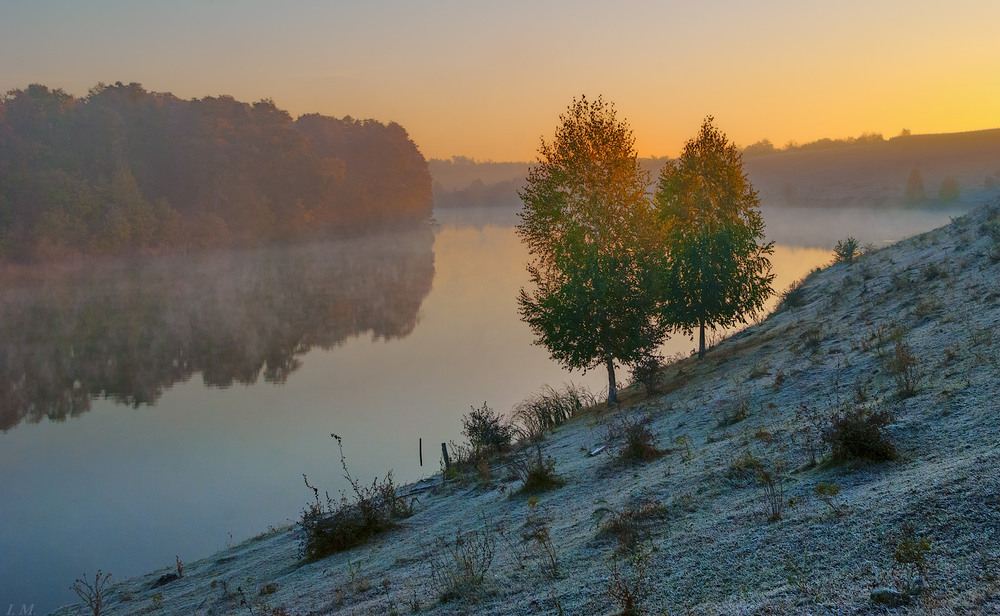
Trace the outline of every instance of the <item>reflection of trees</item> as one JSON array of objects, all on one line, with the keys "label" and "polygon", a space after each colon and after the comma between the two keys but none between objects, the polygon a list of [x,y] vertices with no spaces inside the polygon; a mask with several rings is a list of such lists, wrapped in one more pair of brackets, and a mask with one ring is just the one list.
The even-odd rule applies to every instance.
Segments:
[{"label": "reflection of trees", "polygon": [[8,430],[21,421],[60,420],[89,410],[92,397],[103,397],[134,406],[154,403],[165,389],[200,372],[206,385],[219,387],[256,382],[262,375],[266,382],[283,383],[300,364],[299,357],[314,347],[329,348],[366,333],[385,339],[405,337],[415,328],[419,306],[430,289],[434,271],[431,229],[285,248],[253,249],[135,263],[115,262],[84,269],[32,272],[0,283],[0,430]]}]

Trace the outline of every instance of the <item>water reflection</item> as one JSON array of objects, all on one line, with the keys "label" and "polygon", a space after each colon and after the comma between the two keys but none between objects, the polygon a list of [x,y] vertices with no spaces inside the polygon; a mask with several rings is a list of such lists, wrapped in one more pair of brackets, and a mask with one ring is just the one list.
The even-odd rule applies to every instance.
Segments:
[{"label": "water reflection", "polygon": [[362,333],[383,339],[403,338],[414,330],[420,306],[430,290],[434,274],[433,232],[429,227],[390,236],[359,238],[294,247],[268,248],[137,262],[116,262],[7,276],[0,294],[0,430],[7,431],[22,421],[61,420],[88,411],[95,396],[134,406],[156,403],[165,389],[200,372],[206,386],[222,387],[263,381],[282,384],[300,365],[300,357],[313,347],[328,349]]}]

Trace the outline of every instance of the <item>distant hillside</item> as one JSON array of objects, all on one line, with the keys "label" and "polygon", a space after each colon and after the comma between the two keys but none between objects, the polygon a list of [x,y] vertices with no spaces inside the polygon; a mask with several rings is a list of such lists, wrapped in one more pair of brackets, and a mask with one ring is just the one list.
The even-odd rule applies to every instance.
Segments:
[{"label": "distant hillside", "polygon": [[[910,207],[967,206],[995,196],[1000,188],[1000,129],[961,133],[926,135],[903,135],[886,140],[879,135],[865,135],[857,139],[837,140],[826,139],[786,149],[775,149],[767,140],[750,146],[744,152],[745,167],[764,205],[806,207]],[[448,160],[431,160],[429,164],[434,183],[435,207],[467,207],[520,204],[516,191],[522,184],[532,162],[479,162],[462,156]],[[667,158],[639,159],[655,180]],[[912,175],[923,188],[907,190]]]},{"label": "distant hillside", "polygon": [[141,252],[256,243],[294,238],[336,235],[428,217],[432,208],[431,181],[425,160],[400,124],[307,115],[294,120],[268,100],[247,104],[226,96],[181,100],[171,94],[147,92],[138,84],[97,85],[83,99],[36,84],[0,97],[0,261],[45,261],[79,254]]},{"label": "distant hillside", "polygon": [[[774,205],[833,207],[848,205],[878,207],[925,206],[954,203],[977,203],[995,194],[1000,186],[1000,129],[961,133],[926,135],[903,135],[886,140],[872,140],[838,147],[838,142],[823,140],[815,147],[801,146],[795,149],[755,155],[754,147],[749,148],[744,157],[746,168],[764,203]],[[919,179],[922,190],[907,191],[911,176]],[[956,190],[946,190],[950,183]]]},{"label": "distant hillside", "polygon": [[481,207],[508,206],[519,203],[517,192],[527,175],[530,164],[526,162],[507,162],[479,161],[462,156],[456,156],[449,159],[430,159],[428,165],[433,181],[433,193],[435,208],[442,209],[469,207]]}]

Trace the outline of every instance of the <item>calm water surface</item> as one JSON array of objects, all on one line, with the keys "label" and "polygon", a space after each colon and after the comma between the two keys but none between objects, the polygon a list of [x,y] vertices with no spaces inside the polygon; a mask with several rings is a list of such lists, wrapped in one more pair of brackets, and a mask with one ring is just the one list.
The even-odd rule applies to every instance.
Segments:
[{"label": "calm water surface", "polygon": [[[340,434],[352,472],[366,481],[391,469],[398,481],[410,481],[437,472],[440,443],[460,439],[460,416],[484,402],[504,412],[542,386],[575,382],[600,392],[605,373],[570,374],[552,363],[517,317],[515,296],[525,282],[526,255],[512,228],[517,218],[510,212],[439,212],[435,230],[306,246],[288,250],[263,249],[37,274],[23,274],[3,285],[0,304],[0,606],[34,605],[36,615],[77,599],[68,588],[75,578],[103,568],[119,579],[194,560],[267,529],[294,521],[310,497],[301,477],[332,493],[344,487],[332,431]],[[773,260],[777,289],[783,289],[815,267],[829,262],[833,243],[851,233],[866,243],[891,241],[947,223],[950,213],[873,213],[856,211],[834,216],[807,210],[764,210],[769,232],[778,243]],[[675,337],[663,349],[667,355],[692,350],[692,341]],[[424,440],[424,467],[418,465],[417,438]]]}]

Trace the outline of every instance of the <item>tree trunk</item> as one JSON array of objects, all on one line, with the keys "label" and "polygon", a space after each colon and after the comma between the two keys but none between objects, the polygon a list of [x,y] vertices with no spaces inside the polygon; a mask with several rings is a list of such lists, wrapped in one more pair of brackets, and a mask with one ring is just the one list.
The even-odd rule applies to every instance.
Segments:
[{"label": "tree trunk", "polygon": [[607,371],[608,371],[609,384],[607,402],[608,406],[618,403],[617,392],[615,375],[613,359],[609,353],[606,358]]},{"label": "tree trunk", "polygon": [[699,322],[699,347],[698,358],[701,359],[704,357],[706,351],[705,338],[705,326],[704,322]]}]

